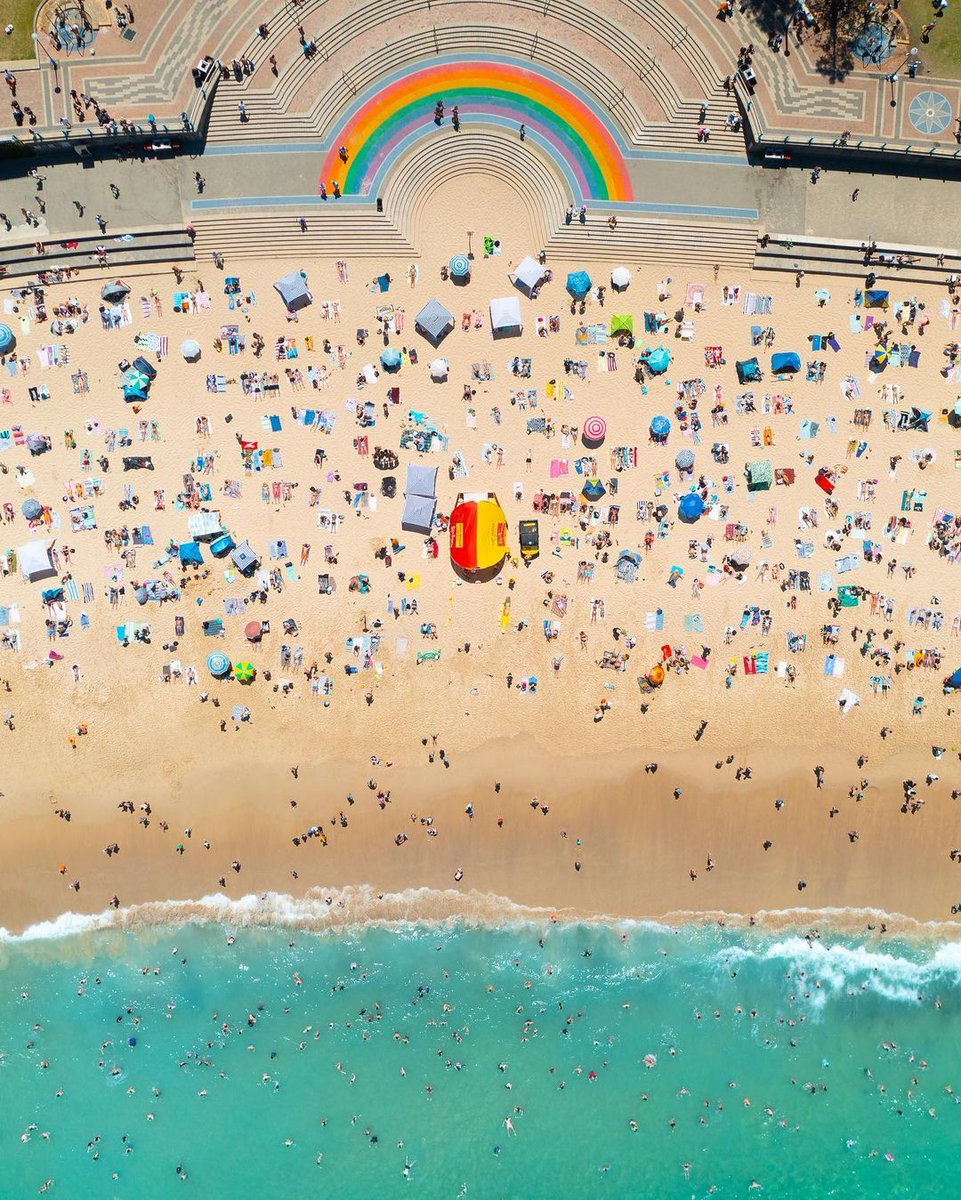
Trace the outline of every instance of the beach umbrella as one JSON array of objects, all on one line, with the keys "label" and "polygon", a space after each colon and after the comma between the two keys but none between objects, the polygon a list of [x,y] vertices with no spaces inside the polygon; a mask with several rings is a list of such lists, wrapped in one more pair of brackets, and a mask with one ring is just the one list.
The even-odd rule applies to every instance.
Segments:
[{"label": "beach umbrella", "polygon": [[649,351],[646,357],[646,362],[649,369],[653,374],[660,374],[667,370],[671,362],[671,356],[669,350],[662,346],[658,346],[655,350]]},{"label": "beach umbrella", "polygon": [[389,347],[383,351],[380,357],[381,364],[388,371],[394,371],[400,368],[402,361],[402,355],[400,351],[394,347]]},{"label": "beach umbrella", "polygon": [[31,498],[24,501],[21,507],[21,511],[23,515],[27,520],[31,521],[40,517],[43,511],[42,506],[38,500]]},{"label": "beach umbrella", "polygon": [[584,298],[590,290],[592,285],[591,279],[586,271],[580,270],[568,275],[566,287],[568,292],[576,299]]},{"label": "beach umbrella", "polygon": [[447,378],[449,371],[449,364],[446,359],[440,358],[432,361],[429,367],[431,377],[435,380],[442,380]]},{"label": "beach umbrella", "polygon": [[0,324],[0,354],[4,354],[8,353],[14,349],[16,344],[15,334],[9,325],[4,324]]},{"label": "beach umbrella", "polygon": [[689,493],[682,497],[678,506],[678,515],[680,520],[686,523],[695,523],[702,515],[705,509],[704,500],[696,493]]},{"label": "beach umbrella", "polygon": [[590,502],[594,502],[602,498],[606,493],[606,488],[599,478],[595,477],[586,480],[581,494]]},{"label": "beach umbrella", "polygon": [[221,678],[229,673],[231,669],[231,662],[227,655],[222,652],[214,652],[208,656],[207,664],[208,669],[213,676],[217,678]]},{"label": "beach umbrella", "polygon": [[632,280],[632,273],[627,267],[616,267],[611,274],[611,283],[615,290],[622,291],[626,289],[630,284]]},{"label": "beach umbrella", "polygon": [[653,438],[657,441],[661,442],[666,441],[671,429],[671,422],[666,416],[658,415],[653,418],[650,425],[650,431]]},{"label": "beach umbrella", "polygon": [[255,676],[255,667],[249,662],[240,661],[236,663],[233,668],[233,673],[234,679],[243,684],[248,684],[252,682]]},{"label": "beach umbrella", "polygon": [[116,303],[123,300],[130,292],[130,287],[120,280],[115,280],[104,285],[101,291],[101,298],[109,302]]},{"label": "beach umbrella", "polygon": [[194,362],[200,359],[202,351],[199,342],[194,339],[186,339],[181,346],[181,351],[183,358],[187,361]]},{"label": "beach umbrella", "polygon": [[449,267],[451,276],[457,278],[463,278],[469,276],[471,272],[471,264],[469,258],[464,253],[454,254],[450,261]]},{"label": "beach umbrella", "polygon": [[675,458],[675,466],[680,471],[689,471],[693,469],[695,462],[695,453],[691,450],[686,448],[679,451]]},{"label": "beach umbrella", "polygon": [[263,628],[260,621],[254,620],[247,623],[245,627],[245,636],[249,642],[256,643],[261,640],[263,632]]},{"label": "beach umbrella", "polygon": [[600,416],[591,416],[586,419],[582,427],[582,441],[585,447],[591,449],[597,449],[602,445],[606,437],[606,422]]}]

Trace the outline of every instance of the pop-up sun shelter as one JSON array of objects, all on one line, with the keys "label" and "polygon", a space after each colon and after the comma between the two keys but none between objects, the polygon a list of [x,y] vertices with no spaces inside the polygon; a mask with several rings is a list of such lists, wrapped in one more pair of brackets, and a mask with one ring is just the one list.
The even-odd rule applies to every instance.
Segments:
[{"label": "pop-up sun shelter", "polygon": [[865,308],[879,308],[887,311],[889,305],[889,294],[888,290],[870,289],[865,292],[864,304]]},{"label": "pop-up sun shelter", "polygon": [[529,296],[543,283],[546,276],[546,269],[534,258],[528,255],[509,276],[514,286]]},{"label": "pop-up sun shelter", "polygon": [[515,296],[495,298],[490,301],[490,313],[492,333],[494,337],[513,336],[519,336],[523,329],[519,299]]},{"label": "pop-up sun shelter", "polygon": [[456,505],[450,517],[450,559],[456,573],[472,581],[484,581],[492,579],[499,573],[507,554],[507,518],[494,493],[477,493],[458,496]]},{"label": "pop-up sun shelter", "polygon": [[245,540],[231,552],[231,560],[240,572],[245,576],[249,576],[256,570],[260,563],[260,559],[250,546],[249,542]]},{"label": "pop-up sun shelter", "polygon": [[401,525],[403,530],[427,535],[430,531],[436,507],[436,488],[437,468],[417,465],[408,465],[405,498],[405,505]]},{"label": "pop-up sun shelter", "polygon": [[193,541],[181,543],[179,547],[179,555],[181,567],[185,567],[191,565],[202,565],[204,560],[199,542]]},{"label": "pop-up sun shelter", "polygon": [[749,359],[736,362],[736,369],[739,383],[759,382],[763,380],[763,376],[757,358]]},{"label": "pop-up sun shelter", "polygon": [[29,582],[33,583],[57,576],[57,571],[52,561],[51,550],[54,541],[42,540],[35,540],[17,548],[18,561],[22,572]]},{"label": "pop-up sun shelter", "polygon": [[773,483],[773,466],[769,460],[759,460],[747,464],[745,471],[747,479],[747,488],[749,492],[753,492],[770,489]]},{"label": "pop-up sun shelter", "polygon": [[313,297],[307,285],[305,277],[298,271],[292,271],[281,279],[275,282],[273,286],[280,296],[289,312],[296,312],[312,303]]},{"label": "pop-up sun shelter", "polygon": [[432,299],[420,310],[415,319],[415,329],[436,347],[454,327],[454,317],[438,300]]},{"label": "pop-up sun shelter", "polygon": [[634,318],[631,314],[623,315],[614,314],[611,319],[610,334],[611,337],[628,336],[633,336],[634,330]]},{"label": "pop-up sun shelter", "polygon": [[795,373],[801,369],[801,360],[799,355],[794,352],[772,353],[771,360],[771,369],[774,374],[790,374]]},{"label": "pop-up sun shelter", "polygon": [[671,356],[669,350],[663,346],[659,346],[652,350],[646,350],[640,357],[652,374],[662,374],[667,370],[671,362]]}]

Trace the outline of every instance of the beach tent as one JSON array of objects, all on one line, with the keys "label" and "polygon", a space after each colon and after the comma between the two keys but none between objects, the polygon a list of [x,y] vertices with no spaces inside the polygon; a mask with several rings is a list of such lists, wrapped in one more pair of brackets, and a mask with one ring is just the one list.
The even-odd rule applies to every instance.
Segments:
[{"label": "beach tent", "polygon": [[188,530],[192,538],[198,540],[207,538],[216,537],[222,533],[222,523],[219,511],[202,511],[188,515],[187,521]]},{"label": "beach tent", "polygon": [[306,280],[300,271],[293,271],[274,283],[274,287],[281,297],[286,307],[289,312],[296,312],[312,304],[313,296],[307,286]]},{"label": "beach tent", "polygon": [[760,382],[763,377],[757,358],[749,359],[736,362],[736,370],[739,383]]},{"label": "beach tent", "polygon": [[408,465],[405,495],[405,505],[401,525],[403,530],[426,535],[430,532],[436,508],[436,490],[437,468],[417,465]]},{"label": "beach tent", "polygon": [[865,292],[864,304],[865,308],[879,308],[887,311],[889,305],[889,294],[888,290],[870,289]]},{"label": "beach tent", "polygon": [[179,554],[181,567],[185,567],[189,565],[202,565],[204,560],[202,554],[201,547],[199,543],[195,541],[191,541],[180,544],[179,549]]},{"label": "beach tent", "polygon": [[614,314],[611,319],[610,336],[615,337],[622,335],[633,336],[634,330],[634,319],[632,315],[624,315]]},{"label": "beach tent", "polygon": [[432,299],[422,308],[415,318],[415,329],[434,345],[438,345],[454,327],[454,317],[438,300]]},{"label": "beach tent", "polygon": [[706,506],[700,495],[696,493],[688,493],[681,498],[678,507],[678,516],[681,521],[687,523],[695,523],[702,515]]},{"label": "beach tent", "polygon": [[130,294],[130,287],[120,280],[115,280],[104,285],[101,290],[101,298],[109,303],[115,304],[123,301]]},{"label": "beach tent", "polygon": [[799,355],[794,352],[776,353],[771,355],[771,369],[774,374],[785,374],[794,373],[800,370],[801,366],[801,360]]},{"label": "beach tent", "polygon": [[542,285],[546,276],[546,269],[534,258],[528,255],[509,276],[514,286],[529,296]]},{"label": "beach tent", "polygon": [[664,373],[670,365],[671,361],[671,356],[669,350],[662,346],[658,346],[655,350],[647,349],[641,357],[650,372],[656,375]]},{"label": "beach tent", "polygon": [[8,324],[0,324],[0,354],[6,354],[12,352],[16,345],[16,340],[14,332]]},{"label": "beach tent", "polygon": [[627,267],[617,267],[611,273],[611,284],[615,291],[620,292],[625,290],[630,284],[632,280],[632,273]]},{"label": "beach tent", "polygon": [[35,540],[17,548],[17,556],[21,571],[28,581],[32,583],[57,576],[57,571],[52,561],[51,550],[54,541],[42,540]]},{"label": "beach tent", "polygon": [[500,298],[495,298],[490,301],[490,317],[493,336],[519,336],[523,328],[519,299],[515,296]]},{"label": "beach tent", "polygon": [[586,480],[582,489],[582,494],[586,500],[593,503],[599,500],[606,494],[606,487],[598,477],[593,477]]},{"label": "beach tent", "polygon": [[581,299],[585,297],[591,289],[592,283],[590,276],[585,270],[579,270],[569,274],[567,278],[566,289],[571,296],[576,299]]},{"label": "beach tent", "polygon": [[450,516],[450,560],[456,572],[470,579],[490,579],[498,574],[508,553],[507,536],[508,529],[507,518],[494,493],[477,493],[458,496],[456,505]]},{"label": "beach tent", "polygon": [[746,465],[745,472],[747,479],[747,487],[749,492],[769,490],[773,484],[773,467],[770,460],[757,460]]},{"label": "beach tent", "polygon": [[237,568],[243,575],[248,576],[260,565],[260,559],[251,547],[248,541],[245,540],[231,552],[231,560]]}]

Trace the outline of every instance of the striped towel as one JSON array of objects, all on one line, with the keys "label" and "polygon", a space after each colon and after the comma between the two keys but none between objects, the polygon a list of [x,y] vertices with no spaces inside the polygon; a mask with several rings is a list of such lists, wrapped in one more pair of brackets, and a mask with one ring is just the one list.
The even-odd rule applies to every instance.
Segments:
[{"label": "striped towel", "polygon": [[93,584],[90,582],[84,582],[82,586],[83,588],[83,599],[84,603],[94,603],[94,593]]},{"label": "striped towel", "polygon": [[73,578],[68,578],[66,581],[66,590],[69,599],[75,601],[79,600],[80,596],[78,585]]},{"label": "striped towel", "polygon": [[756,666],[757,674],[767,674],[769,671],[769,655],[765,652],[756,654]]},{"label": "striped towel", "polygon": [[140,300],[142,316],[145,319],[149,318],[151,314],[151,302],[149,298],[145,296],[141,296]]},{"label": "striped towel", "polygon": [[167,335],[160,335],[158,348],[157,350],[158,358],[163,358],[167,356],[169,351],[169,339]]}]

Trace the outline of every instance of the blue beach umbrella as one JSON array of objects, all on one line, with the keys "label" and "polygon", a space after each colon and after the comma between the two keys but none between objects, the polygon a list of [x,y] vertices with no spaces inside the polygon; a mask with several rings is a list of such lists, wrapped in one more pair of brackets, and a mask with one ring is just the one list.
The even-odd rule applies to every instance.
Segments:
[{"label": "blue beach umbrella", "polygon": [[670,365],[671,361],[671,356],[669,350],[662,346],[658,346],[657,348],[649,352],[646,357],[646,363],[650,371],[654,374],[660,374],[666,371]]},{"label": "blue beach umbrella", "polygon": [[450,261],[449,267],[451,275],[455,277],[465,277],[470,275],[471,269],[470,259],[466,255],[461,253],[453,256]]},{"label": "blue beach umbrella", "polygon": [[653,418],[651,422],[650,429],[651,434],[656,441],[666,441],[671,429],[671,422],[666,416],[658,415]]},{"label": "blue beach umbrella", "polygon": [[694,523],[700,518],[706,506],[698,493],[689,493],[682,497],[678,506],[678,515],[681,521],[688,523]]},{"label": "blue beach umbrella", "polygon": [[15,348],[16,342],[15,336],[11,327],[5,324],[0,324],[0,353],[4,354],[10,352]]},{"label": "blue beach umbrella", "polygon": [[393,347],[387,347],[380,356],[380,360],[386,371],[394,371],[400,368],[402,361],[402,356],[400,351]]},{"label": "blue beach umbrella", "polygon": [[581,270],[573,272],[568,275],[566,287],[568,292],[576,299],[580,299],[586,296],[590,290],[592,285],[591,279],[586,271]]},{"label": "blue beach umbrella", "polygon": [[594,502],[603,497],[606,493],[606,488],[599,478],[594,477],[587,480],[584,485],[582,492],[583,496],[590,502]]}]

